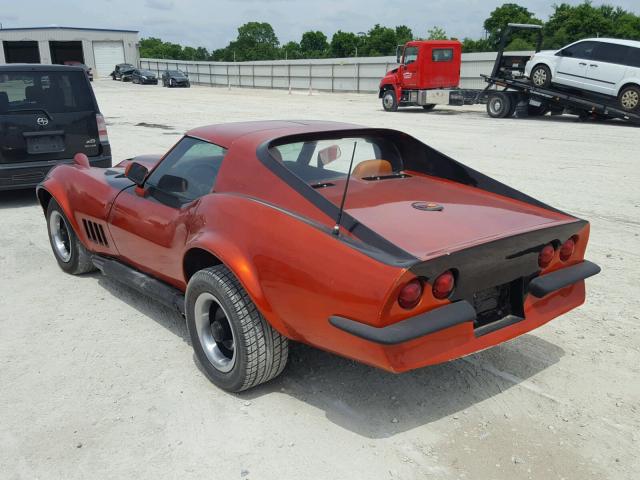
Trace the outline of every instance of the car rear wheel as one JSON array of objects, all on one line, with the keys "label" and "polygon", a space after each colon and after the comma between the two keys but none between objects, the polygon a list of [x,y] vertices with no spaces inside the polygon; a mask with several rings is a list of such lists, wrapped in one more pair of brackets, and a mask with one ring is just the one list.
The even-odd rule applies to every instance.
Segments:
[{"label": "car rear wheel", "polygon": [[512,109],[512,105],[511,98],[507,95],[501,92],[499,92],[491,95],[488,100],[487,105],[487,111],[489,115],[493,118],[503,118],[508,117],[509,113],[513,113]]},{"label": "car rear wheel", "polygon": [[188,327],[192,344],[197,358],[209,379],[216,385],[225,390],[236,392],[248,389],[273,379],[281,373],[286,365],[288,354],[288,339],[274,330],[260,313],[234,274],[222,264],[198,271],[190,280],[187,287],[185,307]]},{"label": "car rear wheel", "polygon": [[383,94],[382,101],[382,105],[385,111],[391,111],[393,112],[398,110],[398,104],[395,92],[393,89],[387,89]]},{"label": "car rear wheel", "polygon": [[61,208],[56,201],[52,199],[48,204],[46,216],[50,243],[55,257],[61,269],[68,273],[76,275],[86,273],[95,270],[90,254],[85,248],[77,237],[74,231]]},{"label": "car rear wheel", "polygon": [[619,103],[622,109],[629,112],[635,112],[640,111],[640,86],[631,85],[626,87],[621,90],[619,97]]},{"label": "car rear wheel", "polygon": [[544,88],[549,87],[551,83],[551,73],[550,68],[543,64],[539,64],[534,67],[531,72],[530,79],[534,86]]}]

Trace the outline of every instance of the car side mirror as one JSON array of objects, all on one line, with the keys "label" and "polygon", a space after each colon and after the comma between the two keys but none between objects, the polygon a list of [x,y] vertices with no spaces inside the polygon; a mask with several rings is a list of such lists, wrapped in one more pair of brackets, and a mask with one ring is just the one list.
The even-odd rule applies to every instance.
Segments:
[{"label": "car side mirror", "polygon": [[184,178],[172,175],[164,174],[160,179],[157,186],[158,189],[164,192],[173,193],[183,193],[187,191],[188,187],[188,181]]},{"label": "car side mirror", "polygon": [[139,187],[142,187],[150,171],[143,165],[139,163],[135,162],[130,162],[127,166],[125,170],[125,176]]}]

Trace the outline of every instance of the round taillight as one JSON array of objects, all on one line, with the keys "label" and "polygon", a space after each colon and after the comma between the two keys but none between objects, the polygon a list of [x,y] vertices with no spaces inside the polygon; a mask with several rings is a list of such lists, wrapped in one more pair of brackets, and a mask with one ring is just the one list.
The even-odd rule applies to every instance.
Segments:
[{"label": "round taillight", "polygon": [[433,287],[432,288],[433,294],[436,299],[444,299],[448,297],[452,292],[454,288],[455,284],[455,277],[451,271],[446,271],[437,277],[433,283]]},{"label": "round taillight", "polygon": [[398,298],[398,303],[402,308],[407,309],[411,309],[415,307],[419,302],[421,298],[423,292],[423,288],[422,283],[419,279],[413,279],[406,284],[400,291]]},{"label": "round taillight", "polygon": [[552,244],[548,244],[540,251],[538,259],[538,263],[541,268],[545,268],[549,266],[555,254],[555,250]]},{"label": "round taillight", "polygon": [[573,254],[575,250],[576,242],[577,238],[574,236],[567,240],[563,243],[560,249],[560,259],[563,261],[567,261]]}]

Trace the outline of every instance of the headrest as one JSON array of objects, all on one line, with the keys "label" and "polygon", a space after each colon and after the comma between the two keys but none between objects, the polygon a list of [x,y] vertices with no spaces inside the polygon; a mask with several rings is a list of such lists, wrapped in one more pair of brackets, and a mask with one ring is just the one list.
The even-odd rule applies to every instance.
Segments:
[{"label": "headrest", "polygon": [[380,176],[389,175],[393,173],[391,162],[381,159],[374,159],[372,160],[365,160],[359,163],[353,170],[353,176],[360,178]]}]

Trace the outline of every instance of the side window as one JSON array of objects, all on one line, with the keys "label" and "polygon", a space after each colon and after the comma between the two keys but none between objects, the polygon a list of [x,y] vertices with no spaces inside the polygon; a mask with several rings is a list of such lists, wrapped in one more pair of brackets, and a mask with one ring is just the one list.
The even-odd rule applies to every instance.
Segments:
[{"label": "side window", "polygon": [[150,175],[146,182],[152,196],[162,202],[177,207],[192,201],[211,192],[226,151],[223,147],[197,139],[189,137],[185,137],[172,149],[158,166]]},{"label": "side window", "polygon": [[432,51],[432,62],[451,62],[453,59],[453,48],[434,48]]},{"label": "side window", "polygon": [[594,48],[596,44],[595,42],[587,41],[585,42],[580,42],[564,49],[561,51],[561,55],[567,57],[583,59],[591,59]]},{"label": "side window", "polygon": [[404,64],[407,65],[413,63],[417,60],[418,54],[418,47],[406,47],[404,53]]},{"label": "side window", "polygon": [[627,59],[625,63],[630,66],[640,68],[640,48],[638,48],[630,47],[628,51]]},{"label": "side window", "polygon": [[593,52],[592,59],[605,62],[617,64],[625,64],[627,59],[628,51],[631,47],[609,43],[597,42]]}]

